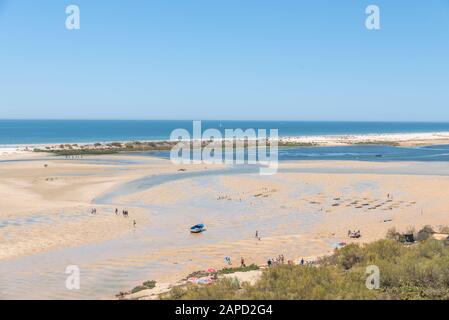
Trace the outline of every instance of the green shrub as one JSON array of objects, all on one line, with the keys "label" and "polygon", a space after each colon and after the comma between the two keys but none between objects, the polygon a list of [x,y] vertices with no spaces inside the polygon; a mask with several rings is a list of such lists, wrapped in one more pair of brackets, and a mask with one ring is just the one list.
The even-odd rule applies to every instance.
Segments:
[{"label": "green shrub", "polygon": [[225,268],[219,271],[218,273],[221,274],[231,274],[237,272],[245,272],[254,270],[258,270],[259,268],[260,267],[255,264],[251,264],[251,265],[244,267]]},{"label": "green shrub", "polygon": [[148,281],[147,281],[143,283],[143,286],[148,287],[146,288],[151,289],[155,287],[156,285],[156,281],[152,280]]},{"label": "green shrub", "polygon": [[[241,284],[231,279],[222,279],[210,285],[190,285],[177,288],[164,296],[165,299],[276,299],[404,299],[449,299],[449,248],[444,241],[429,239],[415,244],[406,246],[394,240],[380,240],[363,246],[352,244],[336,251],[332,256],[322,259],[318,265],[314,266],[282,265],[264,269],[261,277],[253,286],[246,283]],[[366,268],[370,264],[378,267],[380,271],[380,290],[370,290],[365,286],[366,276]]]},{"label": "green shrub", "polygon": [[140,286],[142,285],[138,286],[137,286],[131,290],[131,294],[132,292],[133,294],[141,291],[149,289],[145,286]]},{"label": "green shrub", "polygon": [[428,239],[435,233],[431,226],[425,226],[424,228],[419,231],[415,237],[416,240],[419,241],[423,241]]},{"label": "green shrub", "polygon": [[137,286],[131,290],[131,293],[135,293],[143,290],[152,289],[156,286],[156,281],[152,280],[148,280],[150,281],[146,281],[141,285]]},{"label": "green shrub", "polygon": [[393,228],[388,229],[386,236],[386,238],[390,240],[394,240],[400,242],[404,242],[405,239],[404,239],[403,235],[396,230],[397,229],[393,227]]},{"label": "green shrub", "polygon": [[194,299],[199,300],[222,300],[237,299],[237,293],[240,288],[239,282],[234,279],[223,279],[218,282],[210,285],[200,286],[201,285],[190,284],[184,287],[180,286],[173,288],[169,293],[161,295],[161,299],[178,300],[190,300]]},{"label": "green shrub", "polygon": [[347,270],[351,268],[356,264],[361,262],[364,258],[364,253],[362,249],[359,245],[355,244],[350,244],[338,250],[336,254],[337,258],[337,264],[342,266],[343,268]]}]

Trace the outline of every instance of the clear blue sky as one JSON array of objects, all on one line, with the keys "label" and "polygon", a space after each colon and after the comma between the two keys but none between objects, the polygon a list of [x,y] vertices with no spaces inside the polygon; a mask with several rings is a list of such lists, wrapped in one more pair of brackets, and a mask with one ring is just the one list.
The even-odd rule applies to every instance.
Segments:
[{"label": "clear blue sky", "polygon": [[[367,1],[345,0],[290,0],[72,0],[0,0],[0,118],[113,119],[246,119],[309,120],[350,120],[449,121],[449,0],[373,0]],[[65,30],[65,7],[70,4],[78,4],[81,11],[81,31]],[[370,31],[365,28],[365,7],[374,3],[381,8],[381,31]]]}]

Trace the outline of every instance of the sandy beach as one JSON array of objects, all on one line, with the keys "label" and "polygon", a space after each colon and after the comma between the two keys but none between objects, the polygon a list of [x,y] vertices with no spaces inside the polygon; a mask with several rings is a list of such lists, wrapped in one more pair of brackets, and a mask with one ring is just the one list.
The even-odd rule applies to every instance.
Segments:
[{"label": "sandy beach", "polygon": [[[81,298],[113,298],[119,291],[126,291],[145,280],[153,279],[162,284],[174,283],[191,272],[213,267],[225,267],[224,256],[230,256],[235,266],[243,256],[247,263],[265,264],[267,260],[280,254],[293,260],[331,253],[338,242],[367,242],[383,238],[390,227],[405,230],[414,227],[448,225],[449,163],[443,162],[281,161],[277,175],[260,176],[255,168],[200,165],[178,166],[165,159],[136,155],[107,155],[68,159],[47,154],[22,153],[2,159],[0,163],[0,195],[2,202],[0,213],[0,274],[4,277],[0,283],[0,297],[5,298]],[[81,290],[69,291],[64,286],[66,266],[75,264],[82,270]],[[206,223],[208,231],[199,235],[191,235],[187,229],[197,223]],[[361,239],[348,239],[348,230],[361,230]],[[128,218],[122,216],[122,209],[129,212]],[[257,229],[261,239],[254,238]],[[96,214],[91,213],[93,208],[98,209]]]},{"label": "sandy beach", "polygon": [[292,143],[295,144],[311,144],[319,146],[339,146],[365,144],[394,144],[400,146],[418,146],[441,145],[449,143],[449,132],[430,132],[426,133],[406,133],[384,134],[345,135],[335,135],[331,136],[327,135],[319,136],[301,136],[281,137],[278,142],[286,144]]}]

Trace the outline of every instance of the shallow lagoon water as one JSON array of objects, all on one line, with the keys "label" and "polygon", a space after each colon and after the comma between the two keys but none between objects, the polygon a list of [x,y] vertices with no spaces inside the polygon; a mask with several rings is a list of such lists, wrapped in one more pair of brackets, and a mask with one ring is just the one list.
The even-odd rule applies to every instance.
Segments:
[{"label": "shallow lagoon water", "polygon": [[[188,265],[202,263],[196,256],[179,255],[177,263],[156,254],[165,250],[178,250],[189,249],[196,245],[218,244],[222,241],[230,241],[249,238],[255,230],[264,230],[263,236],[283,234],[282,225],[288,224],[292,233],[298,233],[319,222],[320,216],[306,210],[300,212],[286,211],[280,219],[272,217],[256,220],[251,217],[264,202],[259,203],[254,207],[249,207],[247,203],[236,203],[209,201],[199,196],[168,206],[147,205],[140,203],[126,203],[125,205],[142,207],[152,211],[157,219],[157,225],[150,224],[118,239],[71,248],[62,249],[7,261],[0,264],[0,298],[35,298],[84,299],[110,297],[122,290],[130,289],[142,280],[177,271]],[[341,157],[352,160],[364,153],[365,159],[374,156],[379,161],[377,155],[381,150],[384,155],[382,160],[389,158],[393,161],[406,159],[410,162],[400,166],[386,170],[376,166],[346,167],[337,168],[331,167],[291,169],[281,167],[280,172],[358,173],[411,174],[428,174],[449,175],[448,165],[434,163],[431,169],[423,163],[413,162],[419,159],[445,159],[449,150],[448,146],[440,146],[425,148],[409,148],[358,146],[350,149],[337,147],[327,149],[319,148],[295,148],[287,150],[288,154],[298,157],[304,157],[303,150],[307,149],[308,159],[311,160],[318,156],[335,159]],[[223,175],[248,175],[259,178],[257,166],[237,166],[223,169],[148,176],[125,184],[95,200],[97,204],[122,205],[116,202],[115,197],[136,193],[162,184],[184,179],[189,179],[199,185],[216,190],[217,178]],[[81,267],[82,290],[69,291],[65,287],[65,268],[72,263]],[[201,221],[205,217],[211,222],[209,231],[196,237],[187,232],[189,226]],[[22,225],[47,222],[37,217],[28,221],[10,220],[5,224]],[[291,190],[292,194],[305,194],[318,192],[305,186],[298,186],[295,190]],[[235,224],[243,211],[249,215],[248,219]],[[360,189],[371,187],[361,185]],[[285,153],[280,159],[286,159]],[[271,176],[275,181],[279,177]]]},{"label": "shallow lagoon water", "polygon": [[[319,221],[319,215],[311,215],[303,211],[298,220],[298,212],[285,212],[281,219],[270,216],[254,220],[254,215],[258,208],[263,208],[264,202],[251,206],[247,203],[239,203],[223,201],[217,205],[216,201],[206,200],[201,197],[194,197],[186,201],[182,201],[171,206],[154,206],[135,203],[125,203],[130,206],[139,206],[150,209],[158,223],[139,228],[123,237],[105,242],[58,250],[0,263],[0,274],[6,278],[0,279],[0,297],[5,299],[18,297],[27,298],[55,298],[68,299],[72,298],[83,299],[105,297],[110,297],[122,290],[130,288],[144,279],[178,270],[187,264],[201,264],[201,260],[207,260],[207,254],[199,259],[195,256],[180,256],[176,264],[162,257],[154,258],[155,254],[164,250],[180,250],[184,248],[191,252],[192,247],[250,238],[255,230],[263,230],[263,236],[284,234],[278,228],[288,224],[292,233],[303,231],[310,225]],[[97,203],[115,204],[115,196],[142,191],[160,184],[187,178],[202,186],[214,189],[217,183],[216,179],[221,175],[235,174],[252,175],[257,167],[239,167],[226,169],[197,172],[187,172],[146,177],[125,185],[99,199]],[[64,272],[67,265],[76,264],[81,268],[82,290],[68,291],[63,284],[67,276]],[[188,227],[205,218],[210,229],[205,233],[198,236],[192,235],[188,232]],[[247,212],[248,219],[241,220],[243,211]]]},{"label": "shallow lagoon water", "polygon": [[[418,147],[402,147],[378,145],[355,145],[351,146],[310,147],[279,147],[278,152],[278,160],[283,161],[312,160],[341,160],[364,161],[374,161],[378,162],[387,161],[449,161],[449,145],[442,145]],[[150,155],[159,157],[169,159],[170,155],[169,151],[159,151],[155,152],[140,153],[143,157]]]}]

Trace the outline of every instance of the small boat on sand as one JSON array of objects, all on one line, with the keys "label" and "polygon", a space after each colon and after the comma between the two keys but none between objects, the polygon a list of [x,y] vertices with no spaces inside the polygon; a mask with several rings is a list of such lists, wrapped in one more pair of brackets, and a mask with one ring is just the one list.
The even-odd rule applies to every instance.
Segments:
[{"label": "small boat on sand", "polygon": [[206,226],[203,224],[198,224],[196,225],[195,225],[190,228],[190,232],[193,233],[200,233],[206,231]]}]

